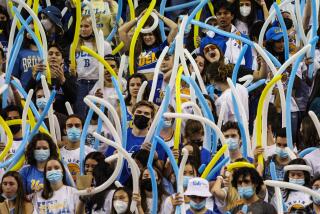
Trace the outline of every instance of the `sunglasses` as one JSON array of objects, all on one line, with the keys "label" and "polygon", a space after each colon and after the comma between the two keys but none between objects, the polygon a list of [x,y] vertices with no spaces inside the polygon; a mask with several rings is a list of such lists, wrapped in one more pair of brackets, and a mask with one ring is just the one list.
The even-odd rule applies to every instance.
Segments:
[{"label": "sunglasses", "polygon": [[210,45],[208,46],[207,46],[204,48],[204,52],[209,52],[211,50],[215,50],[216,48],[216,46],[214,45]]}]

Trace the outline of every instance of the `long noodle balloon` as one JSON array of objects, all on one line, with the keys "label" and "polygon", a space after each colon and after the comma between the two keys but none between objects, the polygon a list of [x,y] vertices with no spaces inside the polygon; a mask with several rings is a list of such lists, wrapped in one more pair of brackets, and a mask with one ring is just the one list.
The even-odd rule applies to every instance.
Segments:
[{"label": "long noodle balloon", "polygon": [[76,23],[74,35],[74,38],[70,48],[70,54],[71,68],[75,69],[76,67],[76,56],[75,58],[76,53],[76,49],[78,45],[80,33],[81,15],[81,1],[79,0],[75,0],[76,12]]}]

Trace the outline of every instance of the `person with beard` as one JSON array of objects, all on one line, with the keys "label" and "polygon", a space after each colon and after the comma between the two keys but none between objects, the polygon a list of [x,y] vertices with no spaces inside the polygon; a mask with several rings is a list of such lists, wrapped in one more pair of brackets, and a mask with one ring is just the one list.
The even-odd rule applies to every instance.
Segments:
[{"label": "person with beard", "polygon": [[[81,46],[85,46],[97,52],[97,47],[93,31],[92,25],[92,21],[90,16],[83,16],[81,21],[80,30],[80,37],[78,45],[76,52],[76,70],[77,76],[78,92],[75,111],[79,115],[84,118],[85,117],[85,113],[88,107],[83,100],[86,95],[88,95],[98,80],[99,78],[99,64],[98,60],[86,52],[81,50]],[[112,49],[110,44],[106,40],[103,45],[104,45],[104,55],[112,54]]]},{"label": "person with beard", "polygon": [[[23,137],[22,128],[21,130],[21,125],[10,125],[9,127],[12,133],[13,137],[13,142],[11,147],[7,156],[7,158],[12,155],[15,154],[16,151],[19,147],[22,141]],[[5,121],[13,120],[22,118],[22,110],[20,106],[13,105],[9,105],[3,110],[2,117],[3,117]],[[6,141],[5,144],[7,143]]]},{"label": "person with beard", "polygon": [[[57,93],[55,97],[55,101],[53,105],[54,110],[67,116],[67,111],[65,107],[65,102],[69,102],[70,104],[74,104],[77,96],[77,86],[75,77],[70,74],[64,62],[64,57],[63,52],[61,47],[56,44],[48,46],[48,63],[50,67],[51,77],[51,85],[52,89],[56,90]],[[27,91],[31,89],[35,89],[37,84],[41,81],[36,81],[36,77],[38,72],[46,72],[46,65],[41,62],[41,63],[34,65],[32,71],[32,77],[27,87]]]},{"label": "person with beard", "polygon": [[[83,125],[81,118],[77,115],[73,114],[74,115],[69,115],[66,121],[66,127],[67,141],[64,147],[63,146],[60,150],[62,160],[66,163],[73,178],[75,182],[77,173],[80,173],[80,139],[82,131]],[[84,154],[86,155],[95,150],[87,146],[85,146]]]},{"label": "person with beard", "polygon": [[[41,63],[42,61],[40,57],[38,49],[34,41],[29,33],[25,33],[23,44],[22,48],[18,54],[12,73],[12,75],[19,79],[24,89],[27,89],[28,84],[31,80],[32,76],[32,68],[37,64]],[[33,23],[28,26],[32,29],[34,29]]]}]

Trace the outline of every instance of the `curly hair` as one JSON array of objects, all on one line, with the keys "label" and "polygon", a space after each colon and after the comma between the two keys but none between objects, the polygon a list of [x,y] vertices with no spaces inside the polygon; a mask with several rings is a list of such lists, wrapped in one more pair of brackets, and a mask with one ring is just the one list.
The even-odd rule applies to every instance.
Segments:
[{"label": "curly hair", "polygon": [[231,78],[234,66],[233,64],[227,64],[216,62],[209,64],[207,68],[209,79],[214,81],[215,82],[225,83],[227,82],[227,78]]},{"label": "curly hair", "polygon": [[252,184],[256,186],[256,190],[255,191],[257,195],[260,192],[263,185],[263,180],[262,178],[256,170],[252,168],[246,167],[242,167],[244,168],[240,168],[234,171],[233,176],[232,182],[232,186],[236,188],[238,187],[238,181],[240,177],[245,177],[250,176]]},{"label": "curly hair", "polygon": [[42,140],[47,142],[49,146],[50,154],[50,155],[48,159],[53,159],[51,158],[58,159],[59,155],[58,157],[57,147],[50,136],[46,134],[42,133],[38,133],[32,138],[26,149],[25,155],[26,157],[27,163],[32,166],[36,166],[37,162],[37,161],[34,156],[34,152],[37,144],[37,142]]}]

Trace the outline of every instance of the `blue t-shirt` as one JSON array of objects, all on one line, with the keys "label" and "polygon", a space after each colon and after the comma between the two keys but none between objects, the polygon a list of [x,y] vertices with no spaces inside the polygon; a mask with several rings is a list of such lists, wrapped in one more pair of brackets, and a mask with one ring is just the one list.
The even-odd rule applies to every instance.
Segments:
[{"label": "blue t-shirt", "polygon": [[30,194],[43,188],[44,173],[43,172],[38,170],[37,167],[28,165],[28,166],[23,167],[20,172],[20,174],[23,180],[23,185],[26,192],[26,194]]},{"label": "blue t-shirt", "polygon": [[32,77],[32,68],[41,61],[41,59],[38,51],[34,51],[29,49],[24,49],[19,52],[12,73],[12,75],[19,79],[23,88],[26,89],[27,86],[29,82]]}]

